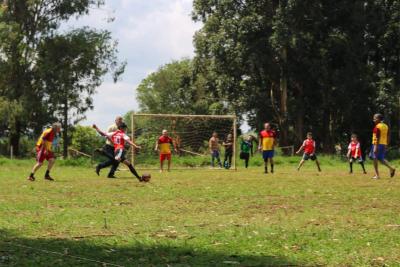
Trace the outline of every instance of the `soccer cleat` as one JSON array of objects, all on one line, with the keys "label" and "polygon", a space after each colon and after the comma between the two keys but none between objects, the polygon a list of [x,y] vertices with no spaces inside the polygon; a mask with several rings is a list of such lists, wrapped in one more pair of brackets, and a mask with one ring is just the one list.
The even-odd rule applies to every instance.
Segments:
[{"label": "soccer cleat", "polygon": [[371,178],[375,180],[381,179],[379,177],[379,176],[375,175],[375,176]]},{"label": "soccer cleat", "polygon": [[100,171],[101,169],[99,165],[97,165],[95,171],[98,176],[100,175]]},{"label": "soccer cleat", "polygon": [[392,169],[394,170],[391,170],[390,175],[391,178],[394,177],[396,169]]},{"label": "soccer cleat", "polygon": [[51,176],[47,175],[49,176],[45,176],[44,179],[50,181],[54,181],[54,180]]},{"label": "soccer cleat", "polygon": [[34,176],[30,176],[26,179],[30,181],[35,181],[35,177]]}]

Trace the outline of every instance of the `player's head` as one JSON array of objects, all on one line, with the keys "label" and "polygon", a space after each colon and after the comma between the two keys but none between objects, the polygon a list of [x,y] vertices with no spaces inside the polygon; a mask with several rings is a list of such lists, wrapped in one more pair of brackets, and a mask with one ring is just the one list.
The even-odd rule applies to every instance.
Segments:
[{"label": "player's head", "polygon": [[308,132],[307,135],[307,139],[312,139],[313,136],[312,132]]},{"label": "player's head", "polygon": [[352,134],[351,137],[351,141],[357,141],[358,140],[358,136],[356,134]]},{"label": "player's head", "polygon": [[127,126],[124,122],[120,122],[122,123],[118,124],[118,129],[124,131],[126,131],[127,127]]},{"label": "player's head", "polygon": [[115,124],[118,126],[123,123],[123,118],[121,116],[117,116],[115,119]]},{"label": "player's head", "polygon": [[162,129],[162,135],[164,136],[168,136],[168,132],[165,128],[163,131]]},{"label": "player's head", "polygon": [[252,135],[248,135],[250,136],[247,136],[246,140],[248,141],[252,141],[253,140],[253,136]]},{"label": "player's head", "polygon": [[56,122],[52,124],[52,129],[57,133],[59,133],[61,130],[61,123],[57,122]]},{"label": "player's head", "polygon": [[233,137],[233,135],[232,134],[228,134],[227,137],[227,139],[232,139]]},{"label": "player's head", "polygon": [[376,122],[376,124],[381,122],[382,120],[383,122],[383,115],[379,113],[375,114],[374,113],[373,120],[375,124]]},{"label": "player's head", "polygon": [[212,138],[213,137],[217,138],[218,136],[218,134],[215,130],[212,134]]},{"label": "player's head", "polygon": [[264,124],[264,129],[267,130],[271,130],[271,126],[270,123],[269,124],[268,122]]}]

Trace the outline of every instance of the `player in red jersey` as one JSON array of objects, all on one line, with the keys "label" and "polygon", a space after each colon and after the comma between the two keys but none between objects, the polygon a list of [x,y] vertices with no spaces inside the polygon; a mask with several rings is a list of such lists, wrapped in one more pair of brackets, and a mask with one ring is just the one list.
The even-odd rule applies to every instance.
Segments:
[{"label": "player in red jersey", "polygon": [[356,134],[352,134],[351,137],[351,141],[348,146],[348,151],[347,156],[349,160],[349,163],[350,169],[349,173],[353,173],[353,162],[358,162],[362,167],[364,175],[366,172],[363,159],[362,157],[362,153],[359,141],[358,142],[358,138]]},{"label": "player in red jersey", "polygon": [[114,175],[109,175],[114,173],[120,162],[124,162],[128,167],[131,172],[139,181],[143,181],[142,177],[138,173],[130,162],[126,160],[125,155],[126,154],[125,147],[125,142],[133,147],[141,149],[140,147],[131,141],[129,137],[124,133],[127,127],[125,123],[118,124],[118,130],[114,132],[109,133],[105,133],[100,130],[95,124],[93,127],[100,135],[107,137],[111,141],[114,146],[114,160],[111,164],[109,163],[104,163],[97,165],[96,169],[96,173],[99,175],[101,169],[112,165],[108,178],[115,178]]},{"label": "player in red jersey", "polygon": [[36,151],[37,155],[36,160],[37,161],[32,170],[28,178],[29,181],[35,181],[34,173],[43,165],[44,160],[48,160],[48,166],[47,170],[45,174],[45,179],[49,181],[55,181],[50,175],[50,171],[53,166],[55,162],[55,156],[53,151],[53,147],[58,146],[58,135],[61,130],[61,124],[57,122],[53,124],[51,128],[44,130],[36,144]]},{"label": "player in red jersey", "polygon": [[163,164],[166,159],[168,162],[168,169],[166,170],[170,171],[171,163],[171,144],[174,148],[174,151],[177,152],[177,149],[175,143],[174,143],[172,138],[168,136],[168,131],[164,129],[162,132],[162,134],[156,142],[155,151],[159,151],[160,155],[160,172],[163,172]]},{"label": "player in red jersey", "polygon": [[305,162],[305,161],[310,159],[314,161],[315,161],[319,171],[321,172],[320,164],[315,154],[316,148],[316,144],[312,137],[312,133],[308,131],[307,135],[307,139],[305,140],[304,141],[302,145],[296,153],[297,154],[299,154],[303,149],[304,151],[304,153],[302,158],[298,166],[297,170],[301,170],[300,169]]}]

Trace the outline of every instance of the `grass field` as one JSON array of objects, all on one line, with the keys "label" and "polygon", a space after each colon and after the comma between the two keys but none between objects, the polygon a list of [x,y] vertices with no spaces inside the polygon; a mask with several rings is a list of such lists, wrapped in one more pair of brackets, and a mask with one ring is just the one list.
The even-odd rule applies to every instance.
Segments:
[{"label": "grass field", "polygon": [[275,174],[264,175],[260,167],[253,167],[248,170],[240,169],[236,172],[219,170],[174,171],[170,173],[152,173],[152,183],[142,184],[131,178],[129,172],[118,172],[119,179],[109,179],[95,175],[93,169],[82,166],[62,166],[60,161],[52,173],[57,182],[47,182],[42,179],[44,169],[38,173],[36,182],[32,183],[25,180],[34,161],[22,160],[14,162],[4,159],[0,160],[0,266],[289,266],[400,266],[400,178],[387,178],[386,169],[379,181],[371,180],[371,166],[367,165],[370,174],[362,175],[359,166],[355,166],[356,175],[347,175],[347,164],[322,158],[323,173],[317,173],[314,165],[309,162],[300,173],[294,170],[298,157],[287,161],[281,159]]}]

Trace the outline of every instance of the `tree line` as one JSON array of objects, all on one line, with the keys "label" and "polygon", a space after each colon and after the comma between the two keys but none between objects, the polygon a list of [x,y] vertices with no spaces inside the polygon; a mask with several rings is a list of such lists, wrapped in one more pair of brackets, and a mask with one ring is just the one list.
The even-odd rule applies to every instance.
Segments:
[{"label": "tree line", "polygon": [[392,128],[392,145],[398,145],[400,137],[400,0],[336,1],[284,0],[228,0],[224,1],[194,0],[192,18],[204,26],[194,35],[195,56],[192,60],[186,59],[165,65],[145,79],[138,88],[138,99],[142,112],[156,112],[161,111],[184,113],[233,113],[247,120],[252,129],[260,129],[264,121],[272,121],[280,131],[281,146],[301,141],[307,131],[313,131],[319,140],[325,152],[332,152],[335,143],[348,139],[351,133],[357,133],[365,144],[369,142],[372,125],[371,117],[376,112],[382,112]]}]

